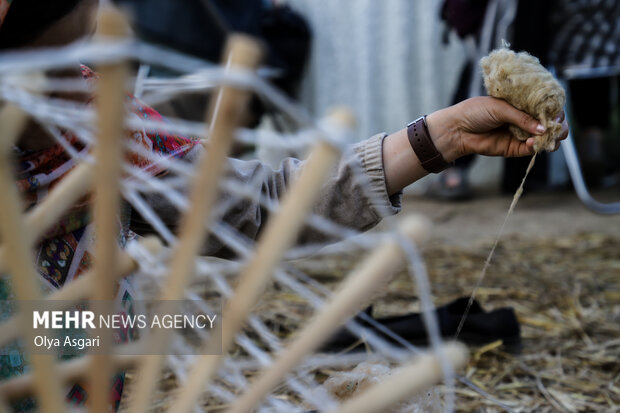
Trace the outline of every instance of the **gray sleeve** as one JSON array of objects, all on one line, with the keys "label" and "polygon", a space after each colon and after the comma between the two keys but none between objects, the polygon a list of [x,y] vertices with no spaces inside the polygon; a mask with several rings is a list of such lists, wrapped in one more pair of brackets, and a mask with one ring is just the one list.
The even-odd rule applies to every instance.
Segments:
[{"label": "gray sleeve", "polygon": [[[380,134],[354,145],[348,149],[323,186],[320,197],[313,208],[313,213],[330,221],[348,228],[364,231],[373,227],[385,216],[397,213],[400,209],[402,193],[388,197],[384,176],[382,156],[382,144],[386,134]],[[304,162],[293,158],[286,158],[277,171],[258,161],[244,161],[230,158],[226,179],[240,188],[260,191],[262,203],[255,197],[241,197],[232,190],[225,190],[221,193],[219,205],[224,207],[223,211],[218,211],[223,222],[250,240],[256,239],[269,219],[269,210],[264,204],[275,204],[281,199],[289,186],[294,183],[304,166]],[[179,212],[160,195],[150,193],[145,199],[170,228],[176,230]],[[202,252],[206,255],[229,257],[236,254],[224,245],[224,234],[218,234],[217,228],[209,238]],[[298,243],[305,244],[334,241],[336,237],[307,225],[298,237]],[[148,226],[135,211],[132,215],[132,229],[140,234],[149,233]]]}]

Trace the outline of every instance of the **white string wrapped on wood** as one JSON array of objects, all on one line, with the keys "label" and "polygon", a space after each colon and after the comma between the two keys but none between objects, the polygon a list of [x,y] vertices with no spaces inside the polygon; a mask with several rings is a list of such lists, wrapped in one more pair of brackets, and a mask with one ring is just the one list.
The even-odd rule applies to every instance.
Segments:
[{"label": "white string wrapped on wood", "polygon": [[[49,375],[56,369],[57,385],[93,374],[99,380],[94,366],[105,366],[105,372],[135,367],[138,379],[126,394],[130,411],[150,410],[154,386],[162,379],[165,368],[173,372],[180,386],[170,406],[175,412],[192,410],[206,401],[212,405],[241,406],[258,410],[287,412],[316,409],[338,411],[339,403],[315,379],[313,373],[322,368],[348,369],[365,359],[398,365],[414,363],[402,371],[410,375],[418,366],[423,376],[411,381],[411,390],[421,390],[445,377],[448,388],[441,406],[449,411],[453,408],[452,390],[456,369],[465,364],[466,352],[462,347],[444,346],[433,314],[430,286],[415,244],[430,231],[416,218],[410,218],[408,235],[398,229],[403,221],[386,226],[385,231],[365,234],[308,212],[331,164],[343,156],[351,156],[344,142],[349,140],[345,121],[338,115],[319,123],[269,84],[244,64],[251,66],[257,62],[253,43],[243,38],[234,41],[231,67],[213,65],[133,40],[105,39],[55,49],[6,53],[0,60],[0,99],[5,103],[4,112],[15,107],[44,125],[57,142],[66,148],[76,166],[48,196],[54,202],[43,202],[24,215],[23,228],[36,241],[72,203],[90,191],[101,191],[93,174],[94,158],[88,150],[72,151],[60,131],[70,131],[88,148],[99,148],[101,137],[95,126],[97,117],[93,111],[70,101],[47,97],[50,91],[87,91],[79,81],[41,78],[39,74],[48,69],[70,67],[78,60],[113,68],[130,58],[145,64],[165,66],[183,75],[173,79],[141,80],[143,95],[171,96],[184,90],[223,89],[219,106],[215,104],[209,125],[170,118],[164,122],[142,120],[132,117],[114,121],[116,126],[156,131],[165,128],[170,134],[191,135],[207,141],[206,162],[191,164],[173,157],[165,157],[132,144],[123,149],[140,154],[152,163],[175,173],[172,179],[159,179],[126,162],[119,166],[118,192],[149,222],[168,249],[153,238],[131,241],[123,251],[107,250],[106,254],[118,254],[113,278],[101,282],[97,267],[45,298],[75,301],[91,298],[96,284],[105,287],[131,273],[135,289],[146,299],[192,299],[205,310],[212,304],[198,293],[208,287],[224,298],[223,341],[225,350],[221,356],[188,356],[184,351],[188,344],[181,335],[117,345],[116,353],[104,357],[88,356],[66,362],[33,364],[33,370],[18,377],[0,382],[0,402],[31,393],[49,406],[58,405],[60,395],[42,389],[38,375]],[[418,360],[423,352],[407,343],[396,345],[349,318],[367,302],[374,287],[388,280],[382,272],[388,266],[409,271],[421,297],[433,350]],[[275,147],[300,147],[299,137],[314,150],[298,181],[288,189],[292,195],[277,205],[262,195],[255,182],[242,182],[220,177],[224,159],[232,142],[223,140],[218,150],[216,136],[254,143],[260,135]],[[294,239],[303,224],[330,235],[330,242],[343,241],[334,248],[344,253],[355,250],[377,251],[370,260],[357,268],[336,296],[321,286],[311,286],[282,260],[305,256],[326,244],[295,246]],[[308,340],[286,343],[271,330],[260,313],[251,312],[264,287],[274,282],[315,310],[316,318],[305,333]],[[233,106],[242,111],[249,91],[256,93],[295,120],[301,129],[293,136],[239,129],[233,118],[227,119]],[[262,239],[254,243],[220,218],[226,209],[247,198],[260,204],[273,214]],[[349,329],[366,340],[372,352],[366,355],[321,355],[315,351],[334,329],[346,322]],[[145,193],[158,193],[188,216],[195,215],[177,237],[145,200]],[[241,257],[235,261],[212,261],[196,255],[204,236],[193,233],[204,231]],[[22,335],[19,323],[13,318],[0,322],[0,347]],[[4,237],[0,252],[0,269],[14,270],[14,258],[6,256],[12,239]],[[164,357],[123,355],[123,349],[144,349],[154,345],[162,348]],[[406,384],[376,406],[375,411],[400,401],[409,389]],[[268,374],[268,384],[244,396],[246,389],[258,384],[251,376]],[[193,185],[206,193],[187,192],[197,174],[208,178]],[[223,187],[231,199],[221,202],[215,194]],[[98,391],[94,409],[102,409],[103,392]],[[368,178],[359,170],[356,177],[362,185]],[[211,211],[210,226],[203,220],[207,211]],[[7,125],[2,124],[2,139],[7,139]],[[243,351],[234,353],[228,352],[234,344]],[[367,191],[366,197],[372,201],[377,195]],[[457,379],[475,388],[466,378]],[[339,316],[332,319],[328,310]],[[7,207],[3,197],[0,208]],[[281,394],[295,395],[284,399]]]}]

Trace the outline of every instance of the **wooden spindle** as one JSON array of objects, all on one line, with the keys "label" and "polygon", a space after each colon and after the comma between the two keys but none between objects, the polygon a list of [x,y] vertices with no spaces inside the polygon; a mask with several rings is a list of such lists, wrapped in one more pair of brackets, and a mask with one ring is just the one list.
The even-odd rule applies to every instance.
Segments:
[{"label": "wooden spindle", "polygon": [[[4,244],[6,267],[10,275],[15,296],[17,300],[28,301],[38,300],[42,297],[37,273],[33,263],[35,259],[32,255],[33,237],[24,224],[22,203],[14,181],[10,151],[11,146],[17,139],[24,125],[25,119],[18,109],[10,105],[2,108],[0,115],[0,186],[3,190],[3,194],[0,209],[0,236]],[[34,373],[34,380],[41,411],[53,413],[61,413],[64,409],[62,388],[56,380],[55,363],[54,356],[48,355],[35,354],[37,349],[34,344],[34,329],[26,328],[24,332],[24,337],[30,356],[30,363]],[[28,319],[24,309],[20,309],[18,316],[24,321]]]},{"label": "wooden spindle", "polygon": [[[398,403],[404,401],[438,383],[443,376],[439,355],[433,352],[421,355],[413,359],[411,363],[398,369],[390,376],[362,393],[330,411],[327,413],[381,413]],[[461,369],[466,365],[468,358],[468,349],[461,343],[453,342],[443,346],[442,353],[455,370]]]},{"label": "wooden spindle", "polygon": [[[203,355],[196,362],[171,409],[175,412],[187,412],[191,410],[203,389],[213,379],[222,360],[221,356],[208,355],[220,350],[222,354],[226,355],[233,343],[236,335],[268,283],[275,267],[279,262],[287,249],[293,244],[312,206],[319,194],[322,186],[340,155],[339,150],[330,144],[321,140],[314,147],[298,179],[287,192],[278,211],[269,221],[257,243],[254,254],[245,265],[240,274],[238,286],[233,296],[228,300],[223,311],[223,320],[221,334],[214,334],[207,344]],[[332,119],[333,123],[343,126],[341,112],[337,112]]]},{"label": "wooden spindle", "polygon": [[[327,303],[316,316],[287,348],[281,356],[272,365],[265,368],[254,381],[250,389],[239,398],[228,411],[228,413],[241,413],[250,411],[306,356],[315,350],[324,342],[349,318],[353,315],[379,290],[388,282],[397,271],[405,266],[405,254],[395,239],[390,239],[380,246],[349,275]],[[411,216],[404,219],[400,227],[404,235],[417,244],[428,238],[430,225],[426,219]]]},{"label": "wooden spindle", "polygon": [[[242,113],[245,109],[250,96],[250,91],[231,86],[223,86],[220,91],[212,96],[209,111],[212,115],[207,152],[200,164],[190,192],[190,207],[182,220],[179,241],[173,252],[169,271],[164,284],[161,300],[179,300],[183,298],[185,290],[189,284],[194,271],[195,258],[206,238],[206,231],[219,190],[219,181],[223,174],[228,155],[233,143],[234,132]],[[138,371],[138,378],[133,398],[130,403],[130,412],[142,412],[146,410],[163,366],[164,357],[158,354],[163,354],[169,343],[171,330],[161,329],[153,333],[152,344]],[[261,49],[255,41],[245,36],[235,35],[229,39],[225,60],[229,67],[237,69],[253,69],[258,66],[261,55]]]},{"label": "wooden spindle", "polygon": [[[96,237],[91,298],[95,301],[94,309],[110,313],[113,302],[118,269],[117,260],[119,248],[118,243],[120,231],[120,183],[122,175],[122,166],[125,155],[125,139],[124,123],[126,114],[125,105],[125,87],[128,77],[128,66],[126,61],[105,63],[97,68],[100,75],[98,82],[95,99],[97,114],[97,138],[94,150],[97,173],[95,177],[95,195],[93,205],[93,214]],[[109,352],[113,343],[111,331],[104,330],[100,334],[101,344],[97,350],[99,354],[93,355],[89,377],[90,391],[88,402],[90,410],[96,413],[108,413],[112,374],[109,361]],[[122,13],[110,7],[100,9],[97,38],[108,40],[125,38],[129,30],[129,23]]]}]

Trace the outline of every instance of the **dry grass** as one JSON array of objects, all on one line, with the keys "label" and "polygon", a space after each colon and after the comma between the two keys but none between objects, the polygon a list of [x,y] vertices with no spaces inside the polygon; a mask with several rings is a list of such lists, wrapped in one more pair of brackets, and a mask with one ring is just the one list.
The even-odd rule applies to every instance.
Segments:
[{"label": "dry grass", "polygon": [[[530,242],[524,239],[511,239],[504,241],[478,294],[479,300],[488,308],[514,306],[521,323],[524,349],[520,356],[511,356],[502,352],[500,348],[476,353],[465,374],[472,381],[508,404],[526,411],[620,411],[620,240],[596,234],[582,234],[577,236],[543,241]],[[450,298],[469,293],[484,258],[485,248],[478,254],[443,248],[432,248],[426,255],[435,291],[443,297]],[[459,389],[459,404],[463,411],[483,410],[486,402],[465,389]]]},{"label": "dry grass", "polygon": [[[620,239],[591,232],[569,237],[534,241],[514,237],[502,241],[477,297],[486,310],[508,306],[514,307],[521,322],[524,348],[520,356],[504,353],[500,342],[472,350],[472,358],[464,375],[477,385],[517,411],[561,411],[572,412],[601,411],[620,411]],[[482,245],[468,250],[431,244],[424,252],[437,306],[461,296],[469,296],[491,245]],[[310,306],[300,297],[275,284],[264,297],[256,312],[271,325],[274,332],[284,339],[302,325],[312,313]],[[418,310],[418,302],[410,278],[401,273],[374,302],[374,316],[394,315]],[[294,264],[329,288],[333,288],[358,261],[359,257],[354,255],[321,257],[319,267],[302,261]],[[457,406],[459,411],[468,412],[502,411],[498,406],[460,384],[457,389]],[[161,383],[161,405],[165,407],[167,399],[176,386],[174,378],[169,374]],[[329,377],[332,371],[316,371],[319,382]],[[219,411],[221,406],[212,406],[207,411]],[[280,397],[292,399],[296,396],[284,393]]]},{"label": "dry grass", "polygon": [[[499,342],[473,350],[473,356],[464,376],[517,411],[620,411],[620,238],[591,233],[567,237],[533,241],[515,237],[503,240],[497,250],[491,266],[476,297],[487,310],[508,306],[515,308],[522,326],[523,352],[515,356],[503,352]],[[491,245],[484,245],[471,249],[432,245],[424,251],[436,305],[441,305],[461,296],[470,296]],[[401,274],[374,303],[375,316],[395,315],[418,310],[418,303],[410,278]],[[457,389],[457,403],[459,410],[468,412],[502,410],[463,385]],[[356,260],[324,260],[326,272],[315,271],[315,277],[328,284],[335,282],[339,274],[346,272],[347,263]]]}]

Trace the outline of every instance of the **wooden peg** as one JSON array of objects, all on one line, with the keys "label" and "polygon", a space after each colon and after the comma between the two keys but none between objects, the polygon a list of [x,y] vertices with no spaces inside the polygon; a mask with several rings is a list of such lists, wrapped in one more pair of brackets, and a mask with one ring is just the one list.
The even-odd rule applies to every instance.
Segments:
[{"label": "wooden peg", "polygon": [[8,154],[11,148],[16,142],[24,128],[28,119],[26,114],[16,106],[12,104],[5,104],[0,110],[0,124],[2,127],[3,132],[0,138],[0,152],[2,152],[2,156],[8,157]]},{"label": "wooden peg", "polygon": [[[226,354],[233,343],[236,335],[268,283],[275,267],[281,259],[285,252],[293,243],[320,191],[321,187],[340,155],[339,150],[321,139],[314,148],[298,179],[288,191],[283,200],[279,211],[271,218],[257,244],[254,254],[241,271],[238,286],[234,294],[228,301],[223,311],[224,317],[221,336],[215,334],[207,344],[206,354],[213,354],[216,348],[221,347],[222,354]],[[172,408],[176,412],[189,412],[202,391],[214,377],[221,361],[221,357],[211,356],[200,356]]]},{"label": "wooden peg", "polygon": [[[182,220],[179,241],[173,253],[169,271],[164,284],[161,300],[180,300],[191,280],[194,270],[195,258],[206,237],[206,231],[219,190],[218,183],[224,172],[227,158],[233,143],[234,131],[251,95],[249,91],[230,86],[225,86],[211,97],[209,112],[211,118],[207,152],[200,164],[190,192],[190,207]],[[130,406],[131,412],[144,412],[147,407],[163,366],[164,356],[151,356],[144,359],[144,363],[139,368],[134,398]],[[253,69],[257,67],[262,53],[258,44],[247,36],[235,35],[229,38],[225,60],[229,67],[236,69]],[[148,354],[161,354],[168,345],[171,331],[163,329],[154,334]]]},{"label": "wooden peg", "polygon": [[[125,87],[128,77],[128,65],[126,60],[104,64],[98,67],[100,75],[97,85],[95,101],[97,116],[97,138],[94,150],[97,173],[95,177],[95,195],[93,205],[93,213],[96,237],[91,298],[97,301],[95,308],[111,310],[118,270],[117,265],[117,257],[119,253],[118,241],[120,232],[120,183],[122,176],[122,166],[125,155],[125,139],[124,123],[126,114],[125,105]],[[104,330],[101,335],[100,354],[93,355],[89,378],[90,385],[89,408],[96,413],[108,413],[110,396],[112,372],[109,361],[109,351],[112,345],[112,333]],[[110,7],[103,7],[99,14],[97,38],[127,38],[130,32],[128,19],[120,12]]]},{"label": "wooden peg", "polygon": [[95,34],[95,39],[100,39],[100,40],[117,38],[124,39],[131,38],[132,34],[131,31],[131,27],[125,14],[112,6],[107,5],[100,8],[97,18],[97,30]]},{"label": "wooden peg", "polygon": [[[248,412],[266,396],[286,375],[293,368],[331,336],[346,320],[359,311],[360,307],[388,282],[394,274],[405,265],[405,256],[397,240],[391,239],[378,248],[349,275],[323,308],[317,315],[287,348],[285,352],[270,366],[266,367],[254,381],[250,389],[246,392],[233,404],[227,413],[237,413]],[[406,218],[401,226],[404,235],[417,244],[428,238],[430,224],[425,218],[412,216]]]},{"label": "wooden peg", "polygon": [[[3,108],[0,112],[0,120],[7,120],[6,124],[0,122],[1,129],[0,140],[0,187],[3,191],[1,204],[0,225],[0,236],[4,243],[6,266],[11,278],[15,295],[18,300],[36,300],[41,298],[40,286],[38,282],[38,275],[34,266],[31,251],[33,244],[33,239],[32,235],[25,226],[22,214],[23,207],[13,178],[8,143],[13,143],[21,131],[20,125],[16,125],[11,114],[15,109],[11,106]],[[24,337],[30,356],[30,361],[34,374],[35,385],[42,410],[51,413],[61,413],[64,409],[62,388],[55,379],[55,361],[53,356],[33,354],[36,350],[34,343],[35,332],[31,329],[27,329]],[[23,311],[19,310],[19,317],[27,316]]]},{"label": "wooden peg", "polygon": [[[95,149],[95,154],[97,173],[95,177],[94,220],[96,234],[94,271],[91,298],[99,302],[98,307],[112,302],[115,286],[114,280],[118,271],[117,265],[120,210],[120,183],[124,151],[125,87],[128,76],[127,62],[114,62],[102,65],[98,69],[100,76],[97,86],[96,98],[97,116],[97,139]],[[108,331],[101,334],[101,354],[93,355],[89,378],[90,386],[89,408],[96,413],[107,413],[108,409],[112,373],[107,352],[110,350],[112,336]],[[121,38],[127,34],[129,23],[123,14],[111,8],[105,8],[100,11],[98,26],[98,36],[111,38],[116,37]]]},{"label": "wooden peg", "polygon": [[[441,380],[443,373],[439,356],[435,353],[427,353],[412,360],[410,364],[397,370],[394,374],[363,392],[358,396],[346,401],[341,405],[328,412],[330,413],[379,413],[385,411],[397,403],[403,401],[435,384]],[[461,343],[454,342],[443,345],[442,352],[454,369],[460,369],[466,365],[468,358],[468,349]]]}]

